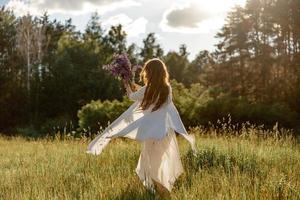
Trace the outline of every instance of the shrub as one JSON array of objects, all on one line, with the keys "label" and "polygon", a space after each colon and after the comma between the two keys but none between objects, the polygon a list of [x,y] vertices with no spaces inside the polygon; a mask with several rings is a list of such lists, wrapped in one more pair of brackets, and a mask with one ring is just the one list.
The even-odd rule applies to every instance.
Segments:
[{"label": "shrub", "polygon": [[171,83],[173,91],[173,99],[174,103],[178,110],[185,125],[188,126],[195,126],[199,125],[199,120],[196,115],[197,115],[196,111],[203,107],[205,107],[212,98],[210,96],[210,91],[202,86],[198,83],[197,84],[193,84],[188,88],[184,87],[184,85],[173,80],[172,79]]},{"label": "shrub", "polygon": [[281,125],[285,127],[292,128],[296,127],[298,123],[297,117],[297,113],[288,108],[286,105],[278,103],[270,104],[270,105],[259,103],[252,103],[243,98],[235,97],[228,95],[223,96],[209,101],[206,106],[197,108],[195,116],[196,122],[197,120],[199,124],[206,125],[210,122],[212,123],[216,123],[218,119],[228,118],[226,116],[230,115],[233,123],[242,123],[248,121],[253,124],[257,124],[258,125],[262,124],[269,128],[274,126],[277,122]]},{"label": "shrub", "polygon": [[59,133],[61,136],[66,135],[72,133],[74,137],[75,135],[75,128],[76,124],[67,116],[62,116],[55,118],[46,120],[41,126],[40,129],[40,133],[45,136],[45,135],[49,136],[53,136]]},{"label": "shrub", "polygon": [[[184,85],[173,80],[171,82],[173,90],[173,101],[177,108],[186,127],[191,127],[201,125],[209,125],[209,123],[217,124],[217,120],[227,118],[229,114],[231,117],[232,123],[238,123],[249,122],[258,125],[263,124],[269,128],[273,127],[277,122],[281,125],[288,128],[292,128],[296,127],[298,123],[297,118],[297,114],[289,109],[287,106],[277,103],[270,105],[259,103],[250,103],[247,99],[239,97],[234,97],[229,94],[224,93],[220,90],[211,88],[207,89],[199,84],[193,84],[188,88],[184,87]],[[84,106],[78,111],[79,125],[81,131],[91,133],[95,133],[108,125],[108,123],[113,121],[133,103],[128,98],[124,98],[122,102],[116,100],[112,101],[94,101]]]},{"label": "shrub", "polygon": [[17,127],[13,129],[18,135],[21,135],[26,138],[37,138],[39,136],[39,132],[31,125],[29,126],[21,127]]},{"label": "shrub", "polygon": [[103,101],[98,100],[96,101],[92,101],[88,104],[84,106],[78,111],[79,125],[80,130],[86,132],[86,131],[94,133],[98,131],[103,127],[107,126],[107,124],[113,121],[129,107],[132,103],[128,98],[123,98],[125,99],[121,102],[116,100],[110,101],[107,100],[102,102]]}]

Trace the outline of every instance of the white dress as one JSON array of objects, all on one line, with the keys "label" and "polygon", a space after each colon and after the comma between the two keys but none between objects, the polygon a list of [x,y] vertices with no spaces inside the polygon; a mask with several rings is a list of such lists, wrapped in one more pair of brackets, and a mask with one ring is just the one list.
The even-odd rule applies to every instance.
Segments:
[{"label": "white dress", "polygon": [[180,176],[183,171],[183,167],[180,159],[180,155],[175,133],[171,128],[168,134],[164,139],[160,140],[149,139],[143,142],[143,146],[136,170],[136,172],[143,183],[147,188],[153,188],[153,180],[161,184],[167,189],[171,191],[174,183],[178,176]]},{"label": "white dress", "polygon": [[137,91],[129,94],[129,98],[135,101],[130,107],[105,129],[103,133],[95,137],[89,144],[86,152],[96,155],[99,155],[112,138],[119,137],[126,137],[137,140],[142,142],[143,148],[137,165],[136,172],[143,183],[147,188],[152,188],[153,184],[153,180],[159,183],[170,191],[176,179],[183,171],[182,164],[180,158],[179,150],[174,130],[190,142],[193,150],[196,151],[194,136],[188,134],[181,120],[177,110],[172,100],[172,90],[170,86],[170,94],[166,103],[157,110],[152,112],[153,104],[146,110],[141,110],[139,107],[142,100],[143,99],[146,86],[144,86]]}]

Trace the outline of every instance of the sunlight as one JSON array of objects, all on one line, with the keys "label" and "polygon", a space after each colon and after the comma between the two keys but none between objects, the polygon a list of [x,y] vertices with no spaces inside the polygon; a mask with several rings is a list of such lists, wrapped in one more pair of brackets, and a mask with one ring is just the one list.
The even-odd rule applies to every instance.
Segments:
[{"label": "sunlight", "polygon": [[201,0],[190,1],[193,5],[194,3],[199,6],[204,7],[209,13],[214,14],[223,14],[227,12],[233,7],[237,5],[242,6],[244,6],[246,2],[246,0],[208,0],[210,1],[202,0]]}]

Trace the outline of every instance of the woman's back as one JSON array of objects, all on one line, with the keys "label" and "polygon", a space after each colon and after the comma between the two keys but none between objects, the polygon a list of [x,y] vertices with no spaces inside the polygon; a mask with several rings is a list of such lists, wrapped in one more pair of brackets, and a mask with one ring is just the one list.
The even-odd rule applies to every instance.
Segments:
[{"label": "woman's back", "polygon": [[[148,86],[144,86],[135,92],[132,92],[128,94],[128,96],[131,100],[136,101],[137,101],[141,104],[144,98],[145,98],[145,94],[146,88]],[[164,101],[166,102],[162,102],[162,105],[155,111],[159,111],[161,109],[166,108],[167,105],[171,103],[172,103],[172,89],[170,85],[168,85],[168,95],[166,100]],[[149,107],[143,112],[152,112],[154,107],[155,107],[158,100],[158,97],[155,101],[149,105]]]}]

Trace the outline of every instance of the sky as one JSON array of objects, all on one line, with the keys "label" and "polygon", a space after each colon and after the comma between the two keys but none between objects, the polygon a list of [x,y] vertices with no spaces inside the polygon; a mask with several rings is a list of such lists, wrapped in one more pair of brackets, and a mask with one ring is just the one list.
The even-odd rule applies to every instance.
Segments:
[{"label": "sky", "polygon": [[193,59],[197,53],[203,50],[209,50],[211,51],[215,49],[215,44],[219,41],[214,37],[225,22],[226,14],[230,9],[236,5],[244,6],[247,0],[84,0],[0,0],[0,6],[4,6],[8,9],[13,10],[17,16],[21,16],[30,13],[37,16],[42,15],[45,11],[49,14],[51,19],[56,19],[62,21],[72,18],[73,24],[77,26],[77,30],[83,31],[92,14],[96,12],[99,14],[102,27],[106,30],[113,25],[122,24],[127,34],[127,39],[128,45],[134,42],[139,46],[142,46],[142,42],[148,33],[154,32],[159,42],[166,52],[171,51],[178,51],[180,45],[185,43],[190,54],[189,58]]}]

